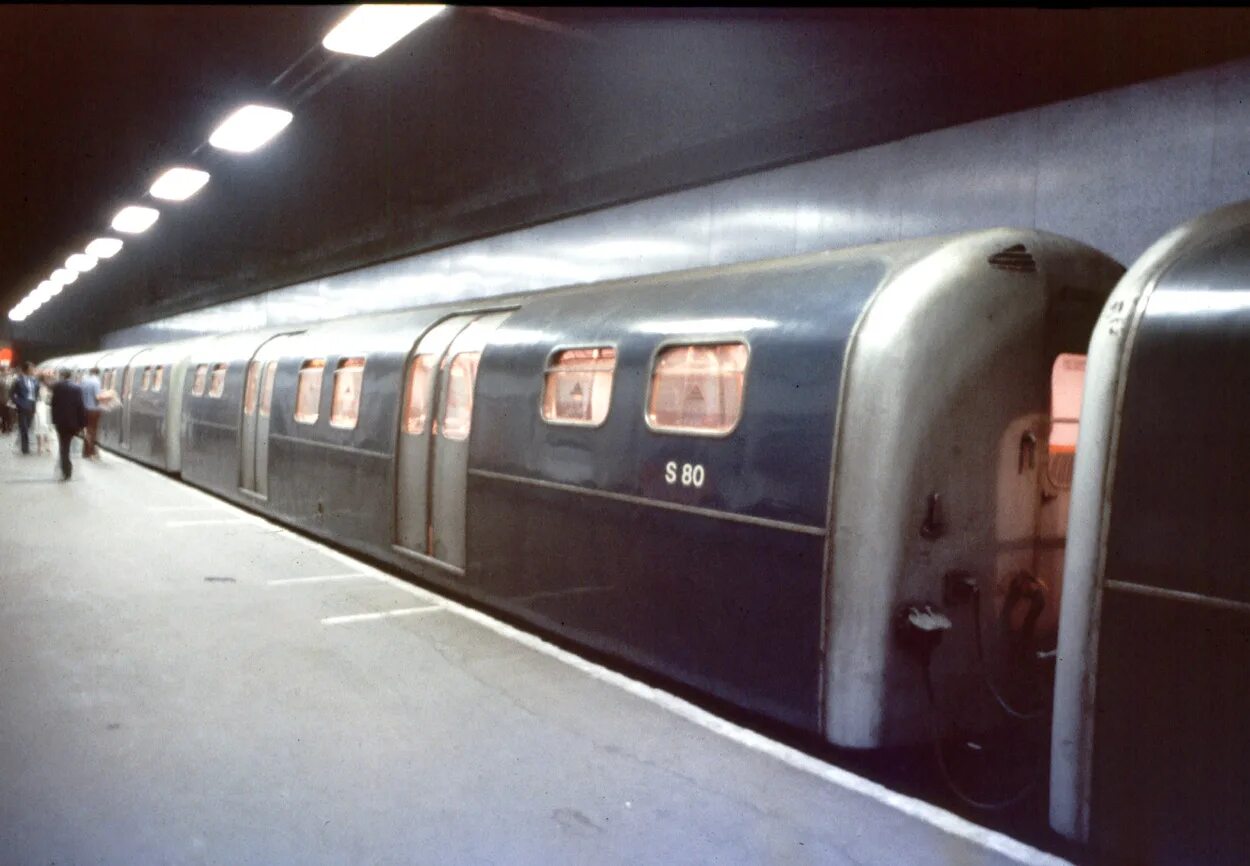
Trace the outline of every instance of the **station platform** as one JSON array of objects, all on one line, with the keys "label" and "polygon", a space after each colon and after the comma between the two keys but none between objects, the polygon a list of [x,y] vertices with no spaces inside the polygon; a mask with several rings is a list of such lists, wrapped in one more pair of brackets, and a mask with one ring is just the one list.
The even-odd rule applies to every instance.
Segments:
[{"label": "station platform", "polygon": [[0,439],[0,857],[4,866],[96,864],[336,864],[783,863],[858,866],[917,864],[1060,864],[1066,861],[876,784],[597,664],[108,452],[98,464],[76,459],[73,481],[56,478],[54,456],[21,456],[13,435]]}]

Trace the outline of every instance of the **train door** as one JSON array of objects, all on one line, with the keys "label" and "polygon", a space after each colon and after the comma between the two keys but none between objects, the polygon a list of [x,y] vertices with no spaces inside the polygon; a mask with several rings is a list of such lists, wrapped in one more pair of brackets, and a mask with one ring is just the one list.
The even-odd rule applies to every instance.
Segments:
[{"label": "train door", "polygon": [[432,558],[460,572],[465,566],[465,505],[469,428],[478,360],[488,335],[506,318],[507,313],[457,316],[439,323],[419,340],[409,358],[397,449],[396,546],[410,554]]},{"label": "train door", "polygon": [[256,350],[247,367],[242,411],[240,463],[240,487],[244,491],[266,499],[268,495],[268,454],[269,426],[274,382],[279,352],[277,345],[285,335],[279,335],[269,339]]},{"label": "train door", "polygon": [[121,402],[121,426],[119,443],[121,447],[129,450],[131,446],[131,413],[134,396],[134,383],[136,372],[140,365],[139,360],[146,350],[133,356],[125,370]]},{"label": "train door", "polygon": [[255,452],[256,448],[257,413],[259,406],[261,361],[253,357],[249,362],[246,372],[245,387],[242,410],[243,414],[241,427],[240,486],[244,491],[256,492]]},{"label": "train door", "polygon": [[256,422],[255,461],[254,471],[255,491],[258,495],[267,498],[268,494],[268,451],[270,419],[275,375],[278,362],[276,358],[264,361],[264,367],[261,374],[260,399]]},{"label": "train door", "polygon": [[436,404],[438,387],[438,372],[451,342],[477,317],[471,315],[452,317],[437,324],[419,339],[408,359],[397,446],[396,545],[406,552],[432,556],[429,540],[429,463],[434,427],[431,408]]},{"label": "train door", "polygon": [[505,312],[485,315],[475,320],[454,339],[440,365],[437,426],[433,431],[430,460],[431,491],[430,496],[430,543],[434,558],[460,569],[466,565],[466,498],[470,427],[477,372],[481,353],[490,335],[510,314]]}]

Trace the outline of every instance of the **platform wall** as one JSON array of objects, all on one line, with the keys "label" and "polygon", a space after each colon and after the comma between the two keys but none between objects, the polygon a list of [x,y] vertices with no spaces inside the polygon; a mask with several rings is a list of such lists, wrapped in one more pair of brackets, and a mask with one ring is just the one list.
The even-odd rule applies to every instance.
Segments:
[{"label": "platform wall", "polygon": [[106,334],[104,348],[260,327],[288,325],[449,300],[777,256],[814,250],[1003,225],[1040,228],[1082,240],[1128,264],[1165,231],[1199,213],[1250,195],[1250,59],[924,134],[547,223],[292,286]]}]

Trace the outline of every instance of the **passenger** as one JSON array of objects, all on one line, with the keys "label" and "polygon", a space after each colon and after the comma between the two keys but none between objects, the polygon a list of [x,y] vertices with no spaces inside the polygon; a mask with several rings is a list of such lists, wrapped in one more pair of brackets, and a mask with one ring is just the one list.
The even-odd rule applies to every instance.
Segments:
[{"label": "passenger", "polygon": [[30,455],[30,441],[29,437],[36,401],[39,395],[39,385],[33,374],[33,364],[27,360],[22,366],[22,374],[17,379],[12,391],[12,399],[17,408],[18,422],[21,450],[24,455]]},{"label": "passenger", "polygon": [[87,419],[82,456],[86,459],[99,459],[96,449],[96,438],[102,410],[99,402],[101,387],[98,368],[91,368],[83,378],[80,386],[87,415]]},{"label": "passenger", "polygon": [[60,374],[61,381],[52,388],[51,413],[53,423],[57,430],[59,442],[61,471],[64,480],[70,480],[72,473],[72,464],[70,458],[70,447],[74,438],[87,424],[87,414],[80,387],[71,381],[72,372],[68,369],[63,369]]},{"label": "passenger", "polygon": [[51,428],[50,405],[51,390],[54,384],[50,377],[40,376],[41,387],[39,397],[37,398],[32,427],[36,440],[36,453],[40,456],[51,453],[50,442],[50,432]]},{"label": "passenger", "polygon": [[13,425],[12,410],[10,406],[10,398],[12,378],[8,369],[0,370],[0,434],[6,435],[10,433]]}]

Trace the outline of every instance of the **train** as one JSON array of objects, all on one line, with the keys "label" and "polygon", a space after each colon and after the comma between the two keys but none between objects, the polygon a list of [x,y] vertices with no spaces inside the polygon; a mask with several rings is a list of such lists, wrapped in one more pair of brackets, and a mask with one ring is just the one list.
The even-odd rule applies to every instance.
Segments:
[{"label": "train", "polygon": [[[1022,717],[1020,687],[1053,688],[1050,824],[1061,834],[1104,851],[1186,852],[1198,833],[1161,817],[1157,836],[1133,835],[1143,807],[1169,809],[1185,793],[1183,760],[1173,754],[1168,781],[1124,777],[1122,767],[1174,732],[1175,710],[1150,729],[1130,731],[1155,669],[1133,670],[1135,653],[1150,652],[1182,693],[1183,640],[1138,632],[1139,618],[1164,634],[1183,607],[1199,631],[1217,620],[1235,646],[1204,646],[1201,662],[1234,677],[1246,660],[1247,585],[1233,522],[1250,511],[1250,486],[1216,482],[1221,466],[1241,466],[1246,341],[1233,339],[1250,314],[1244,279],[1250,243],[1250,202],[1206,215],[1170,233],[1129,270],[1097,249],[1047,231],[997,228],[605,282],[45,360],[42,369],[96,370],[121,403],[100,422],[101,446],[583,648],[842,749],[884,749],[930,743],[953,706],[968,729],[991,727],[1004,712]],[[1248,823],[1228,818],[1201,823],[1206,862],[1232,862]],[[1214,715],[1186,717],[1189,734],[1249,719],[1244,688]],[[1223,566],[1213,584],[1142,578],[1143,556],[1156,576]],[[1246,762],[1219,775],[1226,787],[1248,793]],[[1203,743],[1217,764],[1219,749],[1246,749],[1225,737]]]}]

